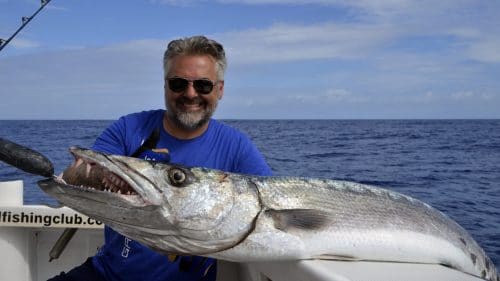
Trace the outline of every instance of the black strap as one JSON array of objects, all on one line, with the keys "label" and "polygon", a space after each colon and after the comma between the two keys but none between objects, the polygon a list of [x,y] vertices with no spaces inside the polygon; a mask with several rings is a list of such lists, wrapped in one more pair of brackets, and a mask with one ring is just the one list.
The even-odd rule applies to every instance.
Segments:
[{"label": "black strap", "polygon": [[158,128],[156,128],[151,134],[144,142],[131,156],[133,157],[137,157],[142,153],[147,150],[155,149],[160,138],[160,129]]}]

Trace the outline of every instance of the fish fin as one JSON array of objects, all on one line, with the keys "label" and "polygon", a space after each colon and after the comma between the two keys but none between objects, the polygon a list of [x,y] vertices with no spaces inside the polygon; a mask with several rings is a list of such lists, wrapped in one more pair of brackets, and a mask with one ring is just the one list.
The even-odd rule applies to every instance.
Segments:
[{"label": "fish fin", "polygon": [[284,231],[293,228],[304,230],[315,230],[320,229],[327,225],[331,221],[329,214],[323,211],[318,210],[314,209],[287,209],[283,210],[267,210],[266,213],[268,215],[274,220],[274,224],[276,228]]},{"label": "fish fin", "polygon": [[342,255],[328,254],[325,254],[321,255],[312,257],[312,259],[325,260],[334,260],[351,261],[360,261],[361,259],[352,256]]}]

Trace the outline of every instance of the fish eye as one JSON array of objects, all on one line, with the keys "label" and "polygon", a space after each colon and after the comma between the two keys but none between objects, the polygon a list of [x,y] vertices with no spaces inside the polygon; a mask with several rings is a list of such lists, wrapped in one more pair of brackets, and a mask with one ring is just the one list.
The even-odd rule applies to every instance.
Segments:
[{"label": "fish eye", "polygon": [[186,174],[182,170],[177,168],[170,169],[168,173],[170,181],[172,184],[173,185],[179,187],[185,182],[186,178]]}]

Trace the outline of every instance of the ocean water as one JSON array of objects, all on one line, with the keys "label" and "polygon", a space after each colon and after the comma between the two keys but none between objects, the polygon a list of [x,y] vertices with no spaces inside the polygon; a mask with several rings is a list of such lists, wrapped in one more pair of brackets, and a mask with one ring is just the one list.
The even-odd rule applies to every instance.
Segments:
[{"label": "ocean water", "polygon": [[[371,184],[394,190],[424,201],[448,215],[471,233],[500,270],[500,120],[224,120],[229,124],[248,134],[264,155],[276,175],[287,175],[339,179]],[[0,121],[0,136],[30,147],[41,152],[52,160],[58,174],[73,160],[66,149],[73,145],[89,147],[100,133],[112,121]],[[53,204],[56,202],[38,189],[36,182],[41,177],[29,175],[0,162],[0,181],[23,179],[25,184],[24,204]]]}]

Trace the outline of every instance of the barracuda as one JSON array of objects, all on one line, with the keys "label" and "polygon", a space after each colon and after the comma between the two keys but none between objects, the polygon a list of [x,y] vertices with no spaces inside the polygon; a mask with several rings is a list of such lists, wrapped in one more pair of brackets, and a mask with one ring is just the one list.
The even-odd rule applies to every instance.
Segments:
[{"label": "barracuda", "polygon": [[308,259],[342,259],[442,264],[491,281],[499,281],[495,266],[481,248],[465,230],[439,211],[420,201],[392,191],[351,182],[319,179],[284,177],[260,177],[236,174],[202,168],[192,168],[151,162],[123,156],[108,155],[80,148],[70,148],[71,153],[75,156],[75,163],[60,176],[40,181],[39,186],[46,192],[68,206],[102,221],[117,231],[162,253],[200,255],[233,261],[254,261]]}]

